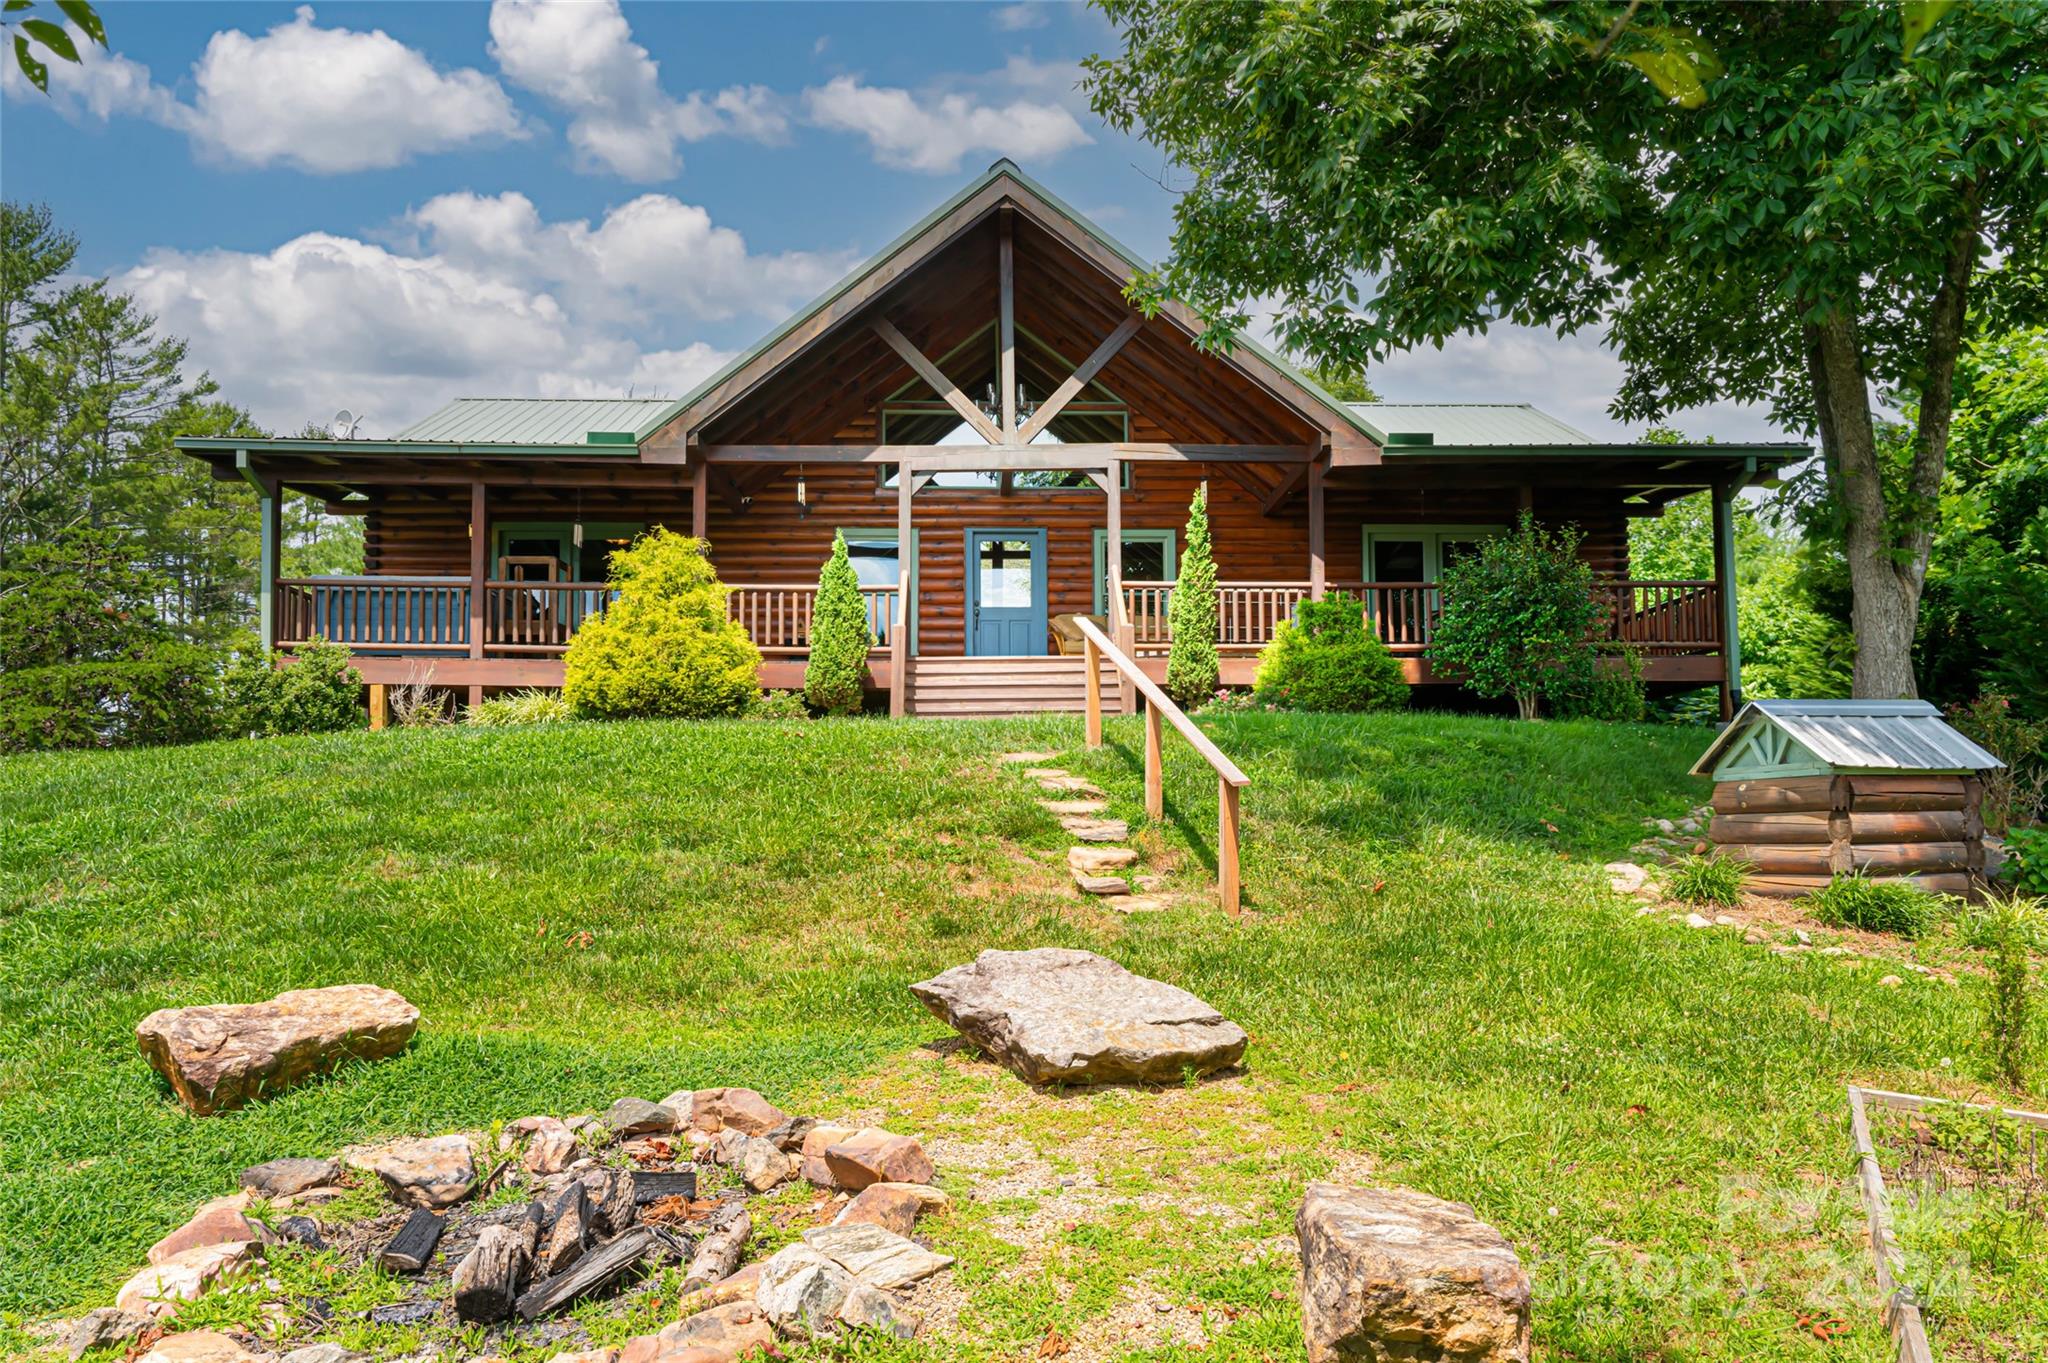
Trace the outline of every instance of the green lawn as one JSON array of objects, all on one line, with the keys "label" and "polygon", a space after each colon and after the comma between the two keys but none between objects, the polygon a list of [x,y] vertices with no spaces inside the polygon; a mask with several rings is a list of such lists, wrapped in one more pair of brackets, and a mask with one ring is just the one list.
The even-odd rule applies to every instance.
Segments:
[{"label": "green lawn", "polygon": [[[1978,980],[1879,987],[1882,971],[1638,917],[1598,872],[1639,836],[1642,815],[1676,816],[1706,792],[1683,771],[1706,741],[1701,731],[1410,715],[1347,719],[1245,714],[1211,726],[1246,772],[1245,919],[1228,923],[1208,902],[1124,920],[1074,898],[1063,882],[1063,840],[1027,781],[990,760],[1005,747],[1052,747],[1135,818],[1141,808],[1136,721],[1115,721],[1107,750],[1081,751],[1078,721],[571,725],[542,730],[401,732],[0,761],[0,1308],[31,1317],[103,1303],[155,1238],[247,1164],[394,1132],[437,1132],[708,1084],[750,1084],[795,1111],[868,1113],[926,1137],[960,1205],[936,1238],[961,1260],[942,1330],[899,1352],[924,1358],[1019,1359],[1054,1327],[1086,1358],[1299,1358],[1292,1261],[1276,1251],[1306,1179],[1367,1175],[1469,1202],[1513,1239],[1536,1276],[1538,1353],[1547,1359],[1884,1359],[1848,1161],[1842,1083],[1979,1094]],[[1167,1092],[1035,1094],[972,1058],[926,1047],[943,1034],[903,987],[986,947],[1085,946],[1198,992],[1254,1036],[1243,1074]],[[402,990],[425,1015],[411,1052],[220,1118],[187,1118],[138,1056],[131,1028],[150,1009],[359,979]],[[2048,1350],[2048,1322],[1987,1253],[1982,1271],[1944,1299],[1957,1357],[2031,1359]],[[1188,893],[1208,889],[1216,797],[1206,768],[1169,738],[1168,819],[1141,839]],[[1798,1323],[1817,1304],[1853,1327],[1829,1345]]]}]

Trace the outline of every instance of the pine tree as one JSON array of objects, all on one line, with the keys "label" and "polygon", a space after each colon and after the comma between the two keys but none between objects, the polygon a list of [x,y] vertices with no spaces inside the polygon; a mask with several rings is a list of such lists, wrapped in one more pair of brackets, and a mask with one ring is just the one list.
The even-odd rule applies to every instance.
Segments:
[{"label": "pine tree", "polygon": [[805,697],[809,704],[823,713],[857,714],[862,704],[862,689],[872,637],[865,602],[842,535],[835,534],[831,553],[821,569],[812,620],[809,657],[805,671]]},{"label": "pine tree", "polygon": [[1169,606],[1170,644],[1166,681],[1166,690],[1183,706],[1198,704],[1212,696],[1218,685],[1216,574],[1212,558],[1207,508],[1206,484],[1192,498],[1178,577]]}]

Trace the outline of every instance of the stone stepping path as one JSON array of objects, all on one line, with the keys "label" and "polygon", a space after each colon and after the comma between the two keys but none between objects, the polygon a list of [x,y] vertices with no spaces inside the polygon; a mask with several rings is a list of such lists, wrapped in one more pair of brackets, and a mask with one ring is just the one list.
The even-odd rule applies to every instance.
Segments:
[{"label": "stone stepping path", "polygon": [[1138,862],[1137,850],[1119,845],[1130,837],[1130,826],[1126,820],[1103,817],[1110,807],[1103,791],[1092,783],[1050,764],[1058,754],[1023,751],[998,754],[998,764],[1023,767],[1022,775],[1037,782],[1050,797],[1038,801],[1080,844],[1069,849],[1067,861],[1077,887],[1107,910],[1124,913],[1153,912],[1172,907],[1174,901],[1163,893],[1164,878],[1152,875],[1117,875]]}]

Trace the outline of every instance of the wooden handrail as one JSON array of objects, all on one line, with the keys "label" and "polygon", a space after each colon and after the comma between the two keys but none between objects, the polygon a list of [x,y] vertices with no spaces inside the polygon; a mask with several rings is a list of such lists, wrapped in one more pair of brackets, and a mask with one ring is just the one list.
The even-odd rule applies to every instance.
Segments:
[{"label": "wooden handrail", "polygon": [[1173,726],[1217,774],[1219,799],[1217,852],[1219,899],[1227,916],[1239,916],[1241,896],[1239,860],[1240,791],[1250,780],[1138,665],[1087,617],[1077,616],[1074,623],[1084,638],[1087,746],[1100,747],[1103,741],[1100,670],[1104,658],[1115,667],[1127,686],[1146,699],[1145,799],[1148,816],[1156,820],[1163,817],[1162,721]]}]

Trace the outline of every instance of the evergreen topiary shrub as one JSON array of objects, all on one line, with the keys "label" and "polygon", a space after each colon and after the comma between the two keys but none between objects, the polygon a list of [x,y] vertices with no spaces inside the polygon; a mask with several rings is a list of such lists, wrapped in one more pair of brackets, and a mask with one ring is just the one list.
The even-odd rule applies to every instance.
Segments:
[{"label": "evergreen topiary shrub", "polygon": [[831,554],[821,568],[811,627],[810,652],[804,675],[804,695],[810,706],[825,714],[854,714],[861,711],[871,637],[866,605],[842,535],[835,532]]},{"label": "evergreen topiary shrub", "polygon": [[270,736],[343,731],[367,726],[361,675],[351,666],[348,648],[315,637],[293,655],[257,652],[237,654],[222,674],[222,732],[232,736]]},{"label": "evergreen topiary shrub", "polygon": [[564,695],[579,714],[601,718],[644,717],[701,718],[742,714],[758,690],[760,651],[727,610],[728,589],[719,581],[705,553],[705,542],[657,528],[611,559],[611,584],[618,594],[602,617],[584,622],[573,637],[565,656]]},{"label": "evergreen topiary shrub", "polygon": [[1362,602],[1341,591],[1318,601],[1301,601],[1293,620],[1281,622],[1272,641],[1261,653],[1254,684],[1256,699],[1266,704],[1308,711],[1357,712],[1406,708],[1410,693],[1398,661],[1365,622]]},{"label": "evergreen topiary shrub", "polygon": [[1221,675],[1217,647],[1216,578],[1207,513],[1207,488],[1203,485],[1192,498],[1178,574],[1168,607],[1170,640],[1165,689],[1182,707],[1194,706],[1214,695]]},{"label": "evergreen topiary shrub", "polygon": [[1536,719],[1540,700],[1547,695],[1583,693],[1593,689],[1597,657],[1595,633],[1604,609],[1593,595],[1592,568],[1577,556],[1580,534],[1573,528],[1539,527],[1525,510],[1515,531],[1484,541],[1477,550],[1446,567],[1441,575],[1442,606],[1428,651],[1434,664],[1483,697],[1513,696],[1522,719]]}]

